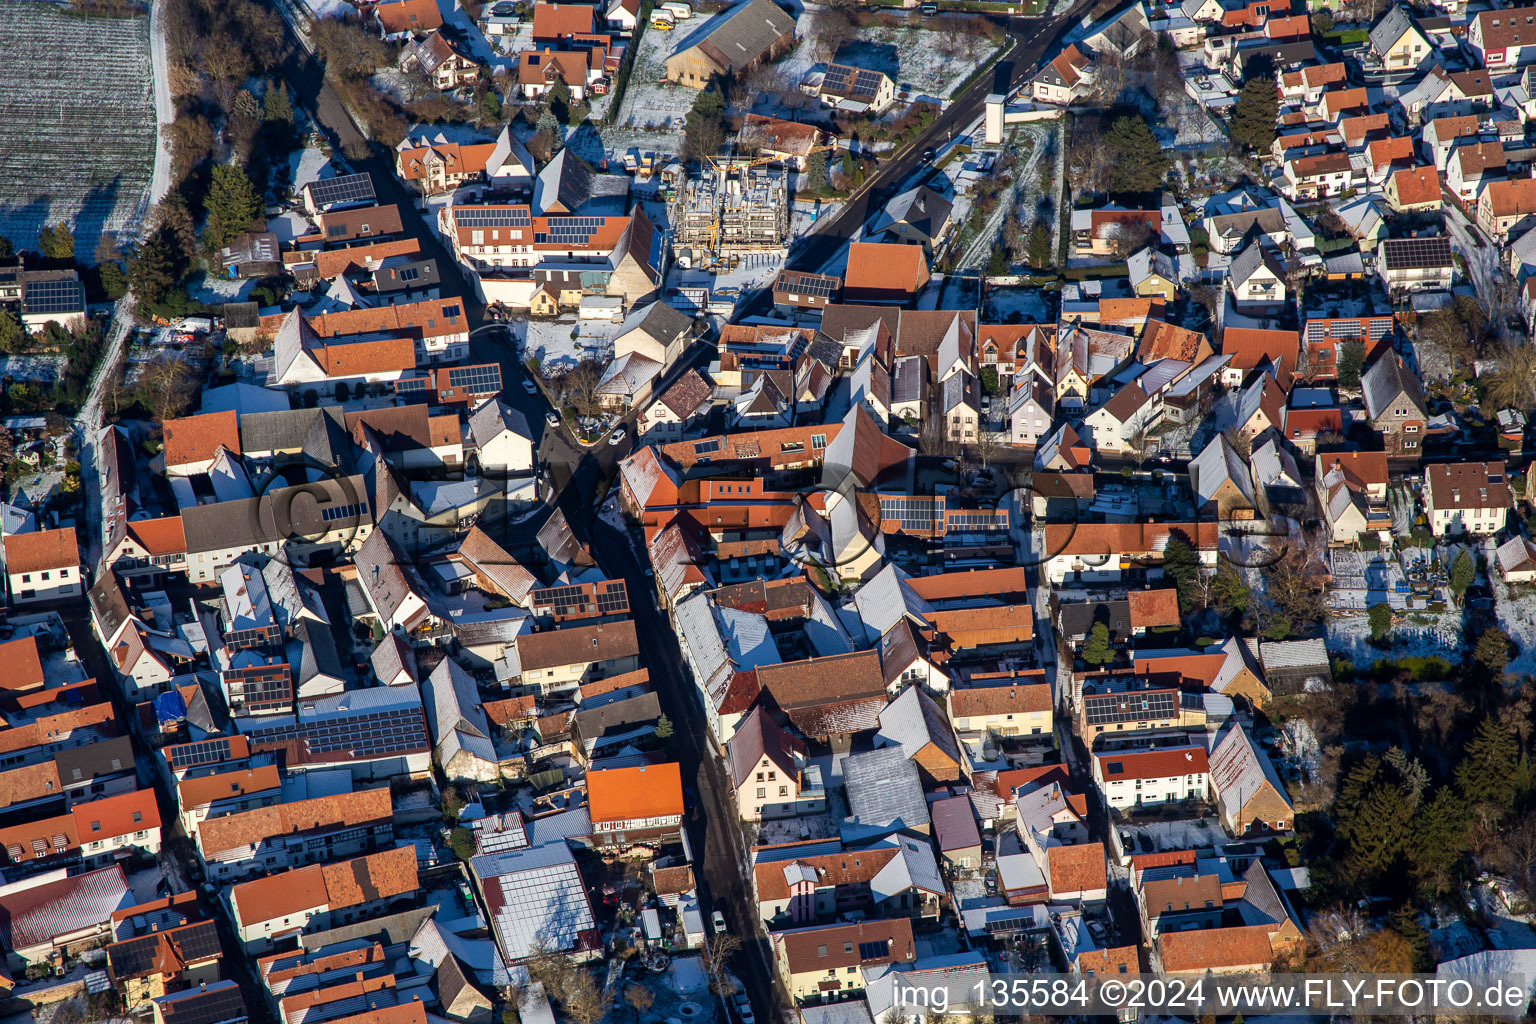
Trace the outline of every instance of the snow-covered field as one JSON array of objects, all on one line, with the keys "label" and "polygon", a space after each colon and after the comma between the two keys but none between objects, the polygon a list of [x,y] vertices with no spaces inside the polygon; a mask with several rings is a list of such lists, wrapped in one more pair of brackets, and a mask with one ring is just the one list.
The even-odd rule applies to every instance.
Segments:
[{"label": "snow-covered field", "polygon": [[681,128],[683,118],[691,107],[697,94],[696,90],[665,82],[666,60],[678,49],[685,48],[683,42],[699,34],[701,26],[713,20],[694,17],[685,21],[670,31],[647,29],[641,36],[616,124],[621,127],[672,131]]},{"label": "snow-covered field", "polygon": [[347,0],[302,0],[305,7],[314,18],[342,18],[356,11],[355,6]]},{"label": "snow-covered field", "polygon": [[1460,609],[1450,609],[1442,613],[1416,612],[1408,613],[1413,620],[1395,627],[1390,634],[1391,648],[1379,648],[1368,644],[1371,633],[1366,613],[1333,615],[1326,623],[1327,648],[1331,654],[1349,658],[1358,666],[1367,666],[1378,660],[1390,660],[1410,656],[1440,656],[1452,661],[1459,659],[1462,642]]},{"label": "snow-covered field", "polygon": [[611,357],[613,340],[620,325],[607,321],[578,320],[573,317],[563,317],[557,320],[529,320],[520,325],[524,331],[525,355],[539,359],[542,371],[546,376],[553,371],[570,368],[587,359],[593,359],[605,364]]},{"label": "snow-covered field", "polygon": [[[836,61],[886,73],[896,82],[898,91],[907,90],[912,99],[947,100],[972,72],[998,49],[983,34],[969,35],[927,28],[928,23],[914,17],[899,26],[855,28],[853,40],[842,45],[834,57]],[[773,66],[778,82],[797,84],[813,71],[825,69],[824,53],[817,31],[817,5],[807,5],[797,24],[798,43],[794,51]]]},{"label": "snow-covered field", "polygon": [[189,295],[196,301],[211,305],[247,300],[255,284],[255,279],[225,279],[207,273],[187,285]]},{"label": "snow-covered field", "polygon": [[1037,289],[1013,288],[999,288],[989,290],[986,301],[987,319],[992,322],[1005,321],[1012,314],[1018,314],[1024,323],[1044,323],[1048,318],[1048,310],[1042,294]]},{"label": "snow-covered field", "polygon": [[52,382],[60,378],[67,365],[67,357],[61,354],[0,355],[0,377],[18,381]]}]

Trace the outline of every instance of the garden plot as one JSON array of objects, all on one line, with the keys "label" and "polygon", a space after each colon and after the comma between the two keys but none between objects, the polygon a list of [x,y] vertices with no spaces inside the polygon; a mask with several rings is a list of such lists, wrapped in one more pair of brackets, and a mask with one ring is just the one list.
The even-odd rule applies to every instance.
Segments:
[{"label": "garden plot", "polygon": [[686,48],[684,41],[702,35],[701,26],[714,23],[714,19],[691,18],[670,31],[648,29],[641,34],[635,55],[616,122],[621,127],[669,131],[681,128],[684,116],[690,110],[697,95],[697,90],[666,82],[666,60],[679,50]]},{"label": "garden plot", "polygon": [[[949,100],[964,81],[999,49],[981,30],[974,35],[926,27],[932,23],[909,19],[898,25],[854,27],[852,40],[840,46],[835,56],[836,61],[886,73],[895,82],[898,92],[906,91],[912,99],[930,98],[937,101]],[[794,87],[812,71],[825,68],[825,50],[818,35],[816,14],[821,8],[808,4],[797,24],[798,43],[793,52],[772,66],[777,81]],[[977,18],[978,30],[983,23]]]},{"label": "garden plot", "polygon": [[544,376],[574,367],[583,361],[591,359],[603,365],[611,358],[613,341],[621,325],[609,321],[579,320],[572,318],[562,318],[554,321],[540,320],[527,321],[525,327],[525,357],[538,359]]},{"label": "garden plot", "polygon": [[145,209],[154,168],[157,136],[150,44],[150,18],[71,18],[51,3],[11,3],[6,7],[5,60],[0,66],[0,122],[7,126],[7,144],[0,152],[0,232],[19,249],[36,247],[40,227],[60,221],[72,224],[82,255],[89,257],[101,232],[135,228]]}]

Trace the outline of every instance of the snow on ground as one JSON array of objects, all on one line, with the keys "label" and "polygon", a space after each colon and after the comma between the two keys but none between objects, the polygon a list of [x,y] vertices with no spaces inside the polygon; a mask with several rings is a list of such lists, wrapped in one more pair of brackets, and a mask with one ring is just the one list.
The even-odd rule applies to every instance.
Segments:
[{"label": "snow on ground", "polygon": [[744,292],[771,285],[784,265],[785,257],[782,249],[764,253],[746,253],[740,255],[737,269],[714,273],[698,270],[679,271],[678,285],[682,287],[708,287],[712,293],[729,295],[733,292]]},{"label": "snow on ground", "polygon": [[301,0],[313,17],[318,18],[332,17],[337,18],[343,18],[356,11],[356,7],[347,0]]},{"label": "snow on ground", "polygon": [[51,382],[59,379],[67,365],[67,357],[61,354],[25,354],[0,356],[0,379],[7,379],[15,381],[30,381]]},{"label": "snow on ground", "polygon": [[[855,27],[852,40],[839,47],[835,60],[888,74],[896,84],[898,92],[905,91],[914,99],[948,100],[969,75],[998,49],[983,35],[960,35],[924,27],[927,23],[914,18],[898,26]],[[777,80],[787,85],[798,85],[809,73],[826,69],[813,15],[823,8],[808,4],[797,23],[798,46],[786,57],[772,66]]]},{"label": "snow on ground", "polygon": [[641,36],[616,123],[624,127],[659,130],[680,129],[685,115],[691,107],[697,94],[696,90],[665,82],[665,62],[677,50],[683,48],[682,42],[701,34],[700,27],[715,20],[694,17],[685,21],[670,31],[647,29]]},{"label": "snow on ground", "polygon": [[336,176],[337,172],[325,152],[314,146],[295,151],[289,155],[289,174],[293,190],[295,194],[309,183]]},{"label": "snow on ground", "polygon": [[1049,316],[1046,304],[1040,292],[1036,289],[1014,288],[996,288],[989,290],[987,297],[987,322],[1001,322],[1016,312],[1025,323],[1045,323]]},{"label": "snow on ground", "polygon": [[192,280],[187,286],[189,296],[196,301],[211,305],[219,305],[229,302],[246,301],[255,284],[255,279],[232,279],[222,278],[209,274],[204,274],[201,278]]},{"label": "snow on ground", "polygon": [[570,368],[587,359],[594,359],[603,365],[612,357],[612,343],[620,325],[609,321],[579,320],[569,315],[556,320],[531,320],[526,323],[525,354],[540,360],[541,371],[547,376],[553,370]]},{"label": "snow on ground", "polygon": [[[164,18],[165,0],[160,0],[153,5],[151,12],[151,53],[153,68],[155,111],[157,123],[169,126],[175,119],[175,102],[169,86],[168,75],[169,64],[166,44]],[[172,166],[169,133],[157,133],[159,141],[156,147],[154,167],[147,201],[152,207],[170,190]]]},{"label": "snow on ground", "polygon": [[1326,644],[1330,654],[1346,657],[1359,666],[1366,666],[1378,660],[1393,660],[1410,656],[1440,656],[1452,661],[1459,659],[1462,644],[1461,611],[1457,609],[1440,613],[1410,612],[1408,621],[1393,628],[1390,635],[1391,645],[1388,649],[1369,645],[1370,631],[1368,617],[1365,613],[1337,615],[1330,617],[1326,624]]},{"label": "snow on ground", "polygon": [[[1536,674],[1536,587],[1525,585],[1512,586],[1504,582],[1500,573],[1496,571],[1488,573],[1495,604],[1495,613],[1499,626],[1518,644],[1519,652],[1508,665],[1507,672],[1511,674]],[[1489,543],[1486,553],[1490,566],[1496,565],[1494,544]]]},{"label": "snow on ground", "polygon": [[276,234],[280,243],[286,245],[312,231],[309,222],[302,213],[295,211],[288,211],[280,215],[267,219],[267,230]]}]

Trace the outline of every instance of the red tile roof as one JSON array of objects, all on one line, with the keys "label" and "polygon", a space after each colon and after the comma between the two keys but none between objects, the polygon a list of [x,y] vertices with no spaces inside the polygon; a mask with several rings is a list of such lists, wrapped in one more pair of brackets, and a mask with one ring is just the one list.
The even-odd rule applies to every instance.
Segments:
[{"label": "red tile roof", "polygon": [[958,719],[965,718],[1050,711],[1052,706],[1050,686],[1042,682],[1028,685],[988,685],[953,688],[950,692],[950,703],[953,716]]},{"label": "red tile roof", "polygon": [[163,425],[165,463],[168,468],[211,460],[221,445],[236,454],[241,453],[238,416],[234,410],[196,415],[165,421]]},{"label": "red tile roof", "polygon": [[684,813],[680,766],[674,762],[655,765],[592,771],[586,777],[590,818],[594,823],[679,816]]},{"label": "red tile roof", "polygon": [[851,243],[844,281],[844,295],[850,301],[865,299],[890,300],[914,296],[922,289],[929,279],[928,257],[921,246],[889,243]]},{"label": "red tile roof", "polygon": [[375,788],[271,805],[204,820],[197,829],[198,846],[204,857],[212,857],[225,852],[259,845],[265,840],[365,827],[390,821],[393,811],[389,787]]},{"label": "red tile roof", "polygon": [[1399,169],[1392,176],[1391,180],[1398,196],[1398,201],[1401,206],[1412,206],[1437,202],[1441,199],[1440,179],[1436,168],[1432,166]]},{"label": "red tile roof", "polygon": [[1095,754],[1101,776],[1107,781],[1119,779],[1164,779],[1196,774],[1208,774],[1209,764],[1205,748],[1198,746],[1122,751]]},{"label": "red tile roof", "polygon": [[186,554],[186,544],[183,523],[179,514],[155,519],[129,521],[126,526],[129,535],[152,556],[163,555]]},{"label": "red tile roof", "polygon": [[1166,588],[1162,589],[1130,591],[1127,595],[1128,613],[1132,628],[1143,628],[1159,626],[1177,626],[1181,624],[1176,589]]},{"label": "red tile roof", "polygon": [[5,536],[4,543],[7,572],[11,575],[80,566],[79,550],[74,527],[58,528]]},{"label": "red tile roof", "polygon": [[1163,969],[1168,973],[1197,972],[1229,968],[1270,965],[1274,959],[1270,939],[1271,929],[1266,924],[1223,928],[1168,932],[1158,937]]},{"label": "red tile roof", "polygon": [[443,23],[436,0],[395,0],[391,2],[379,4],[375,10],[376,16],[386,32],[392,34],[408,31],[424,32],[439,28]]},{"label": "red tile roof", "polygon": [[594,31],[594,16],[596,8],[588,4],[539,2],[534,4],[533,12],[532,37],[535,41],[555,41],[573,35],[588,34]]},{"label": "red tile roof", "polygon": [[6,669],[0,676],[0,690],[16,692],[42,687],[45,683],[44,673],[40,661],[35,637],[30,635],[0,645],[0,664]]},{"label": "red tile roof", "polygon": [[1103,844],[1098,841],[1076,845],[1052,846],[1047,849],[1050,890],[1053,895],[1063,895],[1107,889],[1107,871]]},{"label": "red tile roof", "polygon": [[237,767],[231,770],[182,780],[177,787],[179,806],[183,812],[218,800],[247,795],[281,787],[280,773],[275,765],[259,765],[254,767]]}]

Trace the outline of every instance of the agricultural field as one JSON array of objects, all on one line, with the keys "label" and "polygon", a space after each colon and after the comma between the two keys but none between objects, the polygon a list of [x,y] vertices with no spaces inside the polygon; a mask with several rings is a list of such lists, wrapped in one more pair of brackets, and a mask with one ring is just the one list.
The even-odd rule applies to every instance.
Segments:
[{"label": "agricultural field", "polygon": [[0,230],[18,249],[35,247],[41,226],[62,221],[72,223],[81,256],[89,258],[102,231],[132,227],[144,211],[154,168],[157,133],[153,90],[149,18],[93,18],[69,16],[58,6],[37,1],[6,4],[6,60],[0,63],[0,121],[8,126],[7,138],[0,145]]}]

